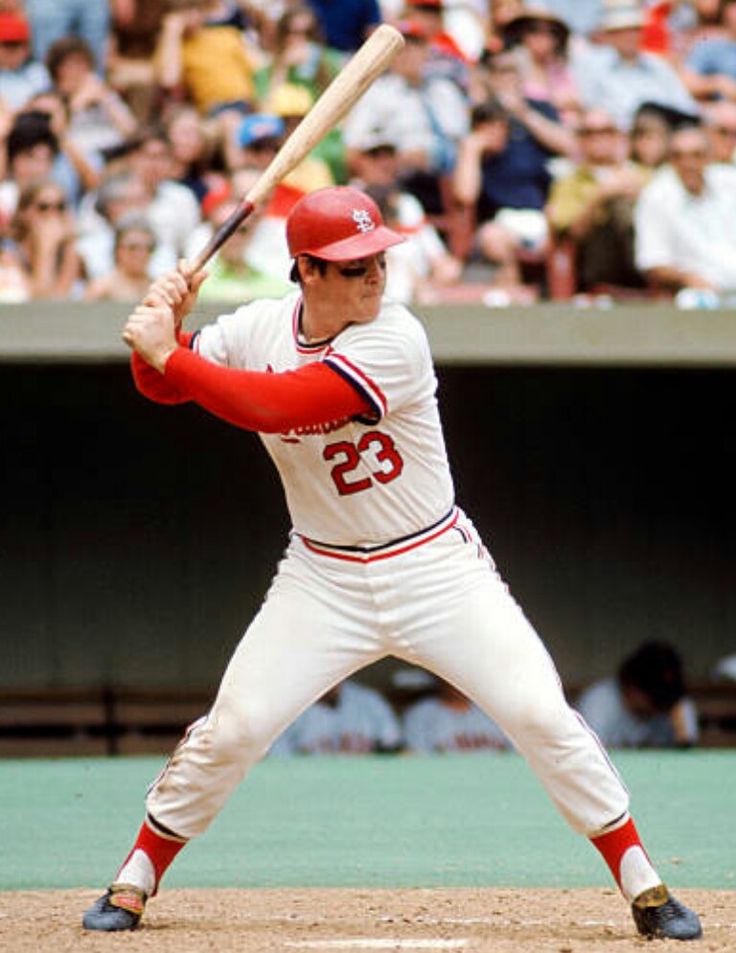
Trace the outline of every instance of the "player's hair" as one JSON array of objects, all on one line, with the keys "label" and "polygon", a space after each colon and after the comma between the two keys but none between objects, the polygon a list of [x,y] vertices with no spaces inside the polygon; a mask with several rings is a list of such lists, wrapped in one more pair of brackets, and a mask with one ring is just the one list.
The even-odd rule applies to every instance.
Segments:
[{"label": "player's hair", "polygon": [[[329,263],[323,259],[321,259],[311,255],[299,256],[305,258],[318,269],[321,275],[325,274]],[[302,281],[296,258],[294,259],[289,277],[292,282],[301,285]]]},{"label": "player's hair", "polygon": [[677,651],[668,643],[652,641],[645,643],[623,661],[619,669],[618,677],[620,685],[635,687],[644,693],[659,711],[668,712],[685,695],[685,689],[681,658]]}]

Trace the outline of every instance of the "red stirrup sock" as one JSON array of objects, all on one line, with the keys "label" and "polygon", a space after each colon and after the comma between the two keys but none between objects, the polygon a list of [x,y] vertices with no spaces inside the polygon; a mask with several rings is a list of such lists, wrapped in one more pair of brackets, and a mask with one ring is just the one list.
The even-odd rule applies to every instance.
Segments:
[{"label": "red stirrup sock", "polygon": [[625,898],[631,902],[645,891],[661,884],[662,880],[654,869],[642,844],[632,818],[627,815],[615,829],[590,838],[591,843],[599,850]]},{"label": "red stirrup sock", "polygon": [[146,819],[141,827],[134,845],[116,877],[116,882],[132,884],[140,888],[149,896],[153,896],[157,891],[161,878],[176,856],[188,841],[171,833],[164,833],[158,825],[158,830],[154,829],[152,820]]}]

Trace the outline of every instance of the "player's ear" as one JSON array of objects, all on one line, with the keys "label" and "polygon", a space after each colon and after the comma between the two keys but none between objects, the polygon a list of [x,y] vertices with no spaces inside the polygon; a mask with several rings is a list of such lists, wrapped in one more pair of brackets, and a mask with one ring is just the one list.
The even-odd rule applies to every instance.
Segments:
[{"label": "player's ear", "polygon": [[313,281],[317,271],[315,265],[314,259],[307,255],[298,255],[294,261],[294,268],[292,273],[296,281],[301,285],[309,284]]}]

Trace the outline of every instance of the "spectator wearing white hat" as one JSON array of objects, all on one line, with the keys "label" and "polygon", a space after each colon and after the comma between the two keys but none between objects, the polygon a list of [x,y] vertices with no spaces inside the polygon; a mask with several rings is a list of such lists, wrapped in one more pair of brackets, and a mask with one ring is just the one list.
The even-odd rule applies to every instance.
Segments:
[{"label": "spectator wearing white hat", "polygon": [[641,50],[642,32],[645,21],[645,14],[640,4],[629,0],[610,0],[604,3],[602,16],[598,26],[598,44],[589,48],[586,53],[575,58],[573,65],[583,105],[588,108],[596,106],[608,111],[621,128],[628,129],[639,106],[646,102],[674,108],[695,118],[698,114],[698,107],[675,70],[663,58]]}]

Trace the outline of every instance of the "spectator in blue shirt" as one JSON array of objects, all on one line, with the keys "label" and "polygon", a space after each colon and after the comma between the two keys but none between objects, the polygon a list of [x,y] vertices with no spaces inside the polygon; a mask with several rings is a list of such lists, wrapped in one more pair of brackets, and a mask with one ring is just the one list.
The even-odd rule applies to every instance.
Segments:
[{"label": "spectator in blue shirt", "polygon": [[328,46],[346,53],[352,53],[360,47],[372,30],[382,22],[381,11],[377,0],[308,0],[319,21],[321,32]]},{"label": "spectator in blue shirt", "polygon": [[549,163],[554,155],[574,156],[576,147],[574,136],[560,121],[556,108],[549,102],[526,99],[521,93],[521,80],[517,59],[512,51],[490,56],[487,60],[489,98],[473,108],[471,115],[471,133],[461,144],[453,177],[454,195],[461,204],[474,206],[479,227],[476,236],[480,253],[498,268],[494,278],[495,285],[514,300],[529,301],[530,289],[523,288],[519,260],[522,253],[531,252],[543,256],[548,234],[544,210],[551,181]]},{"label": "spectator in blue shirt", "polygon": [[598,29],[599,42],[573,58],[573,68],[583,104],[586,108],[599,107],[611,114],[619,127],[628,131],[637,109],[645,102],[673,108],[694,117],[698,115],[698,107],[673,67],[660,56],[641,51],[642,31],[646,17],[639,4],[631,1],[606,6]]},{"label": "spectator in blue shirt", "polygon": [[6,108],[14,112],[22,108],[30,98],[48,87],[51,81],[45,66],[31,57],[31,36],[29,22],[22,15],[12,12],[0,12],[0,103]]},{"label": "spectator in blue shirt", "polygon": [[716,36],[706,37],[696,42],[688,55],[683,73],[684,80],[691,94],[699,100],[721,99],[736,100],[736,0],[722,0],[720,7],[720,22],[722,32]]}]

